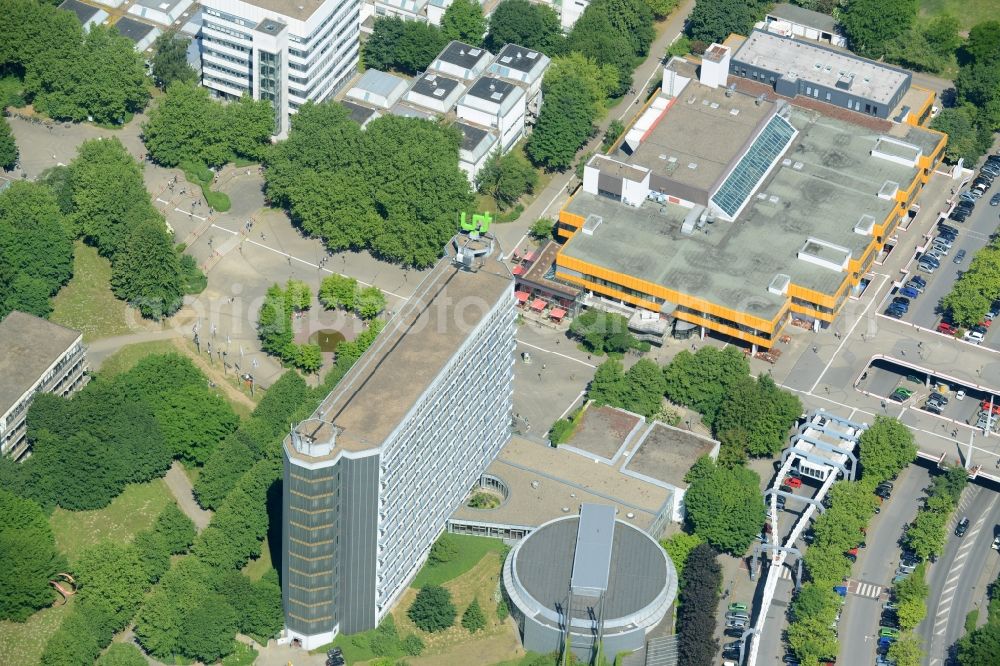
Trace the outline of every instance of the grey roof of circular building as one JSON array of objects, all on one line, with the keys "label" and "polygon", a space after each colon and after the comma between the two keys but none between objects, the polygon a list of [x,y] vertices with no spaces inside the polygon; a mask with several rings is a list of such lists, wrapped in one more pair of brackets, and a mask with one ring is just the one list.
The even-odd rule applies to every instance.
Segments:
[{"label": "grey roof of circular building", "polygon": [[[603,615],[606,621],[629,615],[645,608],[653,602],[667,584],[667,569],[665,555],[661,547],[640,529],[616,520],[613,540],[610,571]],[[574,554],[580,517],[550,522],[531,533],[521,543],[514,563],[515,573],[526,592],[542,605],[552,610],[565,608],[573,570]],[[580,617],[586,616],[586,609],[581,606],[576,607]]]}]

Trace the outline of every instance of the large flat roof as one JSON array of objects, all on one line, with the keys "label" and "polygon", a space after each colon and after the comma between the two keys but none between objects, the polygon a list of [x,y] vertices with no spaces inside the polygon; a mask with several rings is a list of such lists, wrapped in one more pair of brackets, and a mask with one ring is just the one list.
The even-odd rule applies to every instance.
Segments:
[{"label": "large flat roof", "polygon": [[615,508],[609,505],[588,503],[582,505],[580,511],[571,580],[571,588],[577,593],[602,592],[607,591],[611,565],[612,549],[615,527]]},{"label": "large flat roof", "polygon": [[38,381],[42,374],[82,337],[81,333],[20,311],[12,311],[0,323],[0,379],[0,414],[4,414]]},{"label": "large flat roof", "polygon": [[120,34],[137,44],[141,41],[151,32],[158,29],[155,26],[132,19],[128,17],[123,17],[113,25]]},{"label": "large flat roof", "polygon": [[839,34],[836,21],[832,16],[787,3],[778,3],[768,13],[768,15],[794,23],[824,31],[830,33]]},{"label": "large flat roof", "polygon": [[477,63],[484,59],[488,59],[490,55],[485,49],[475,47],[453,39],[442,51],[438,56],[441,61],[453,64],[464,69],[473,69]]},{"label": "large flat roof", "polygon": [[852,79],[849,89],[850,94],[882,103],[888,103],[899,89],[909,81],[911,75],[903,70],[859,57],[845,51],[837,50],[806,40],[793,39],[755,29],[733,55],[733,61],[763,68],[789,78],[798,78],[831,88],[837,88],[840,81],[847,77]]},{"label": "large flat roof", "polygon": [[616,454],[628,437],[643,420],[640,416],[613,407],[591,404],[584,412],[571,438],[567,443],[572,447],[608,460],[613,460]]},{"label": "large flat roof", "polygon": [[[341,450],[362,451],[378,448],[398,425],[465,341],[467,337],[501,298],[512,297],[513,280],[507,267],[499,261],[500,246],[494,242],[493,252],[477,270],[465,270],[452,261],[453,250],[449,244],[449,256],[441,259],[422,281],[414,294],[389,321],[376,340],[316,410],[308,435],[319,441],[328,441],[336,431],[336,445],[327,458],[335,457]],[[293,458],[312,458],[296,451],[286,437],[286,449]],[[322,420],[325,426],[316,429],[314,420]]]},{"label": "large flat roof", "polygon": [[719,443],[709,438],[655,421],[643,435],[638,445],[621,469],[631,472],[638,473],[676,488],[687,488],[684,478],[696,460],[705,455],[710,455]]},{"label": "large flat roof", "polygon": [[[250,5],[274,12],[278,14],[298,20],[305,21],[329,0],[239,0]],[[201,0],[202,5],[226,11],[231,11],[231,4],[226,2],[214,2],[210,0]]]},{"label": "large flat roof", "polygon": [[682,92],[631,156],[625,157],[621,150],[614,157],[627,160],[631,164],[646,167],[655,174],[707,193],[725,174],[734,160],[740,155],[759,130],[760,126],[776,111],[773,101],[760,101],[746,95],[734,94],[728,96],[726,88],[712,88],[692,82]]},{"label": "large flat roof", "polygon": [[509,489],[509,498],[498,508],[485,510],[471,508],[462,504],[451,517],[456,520],[514,526],[535,527],[566,514],[563,510],[575,512],[582,503],[599,503],[613,505],[618,511],[618,517],[646,531],[670,497],[670,491],[655,484],[623,474],[612,465],[598,464],[576,453],[538,444],[514,435],[487,468],[486,473],[501,479]]},{"label": "large flat roof", "polygon": [[[878,198],[886,182],[909,186],[918,169],[871,155],[882,133],[792,105],[787,118],[799,132],[778,164],[734,223],[717,221],[687,236],[679,231],[689,209],[676,205],[646,202],[638,209],[595,195],[579,192],[566,209],[581,216],[600,215],[604,220],[591,236],[579,232],[565,244],[563,254],[771,321],[787,299],[767,289],[777,274],[789,275],[794,284],[830,295],[843,283],[843,273],[796,258],[810,237],[839,247],[858,260],[872,238],[853,231],[863,216],[871,216],[879,225],[895,206],[895,200]],[[910,128],[904,134],[929,155],[927,146],[941,137],[922,128]]]}]

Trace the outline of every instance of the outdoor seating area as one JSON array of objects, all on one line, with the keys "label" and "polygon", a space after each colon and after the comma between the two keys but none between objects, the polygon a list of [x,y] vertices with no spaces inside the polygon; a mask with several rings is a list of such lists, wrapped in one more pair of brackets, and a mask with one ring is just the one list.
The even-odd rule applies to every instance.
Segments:
[{"label": "outdoor seating area", "polygon": [[558,282],[553,279],[555,258],[560,246],[552,241],[548,241],[538,249],[522,248],[511,253],[512,272],[516,280],[516,294],[519,307],[529,314],[537,316],[556,324],[562,323],[574,310],[581,292],[578,288]]}]

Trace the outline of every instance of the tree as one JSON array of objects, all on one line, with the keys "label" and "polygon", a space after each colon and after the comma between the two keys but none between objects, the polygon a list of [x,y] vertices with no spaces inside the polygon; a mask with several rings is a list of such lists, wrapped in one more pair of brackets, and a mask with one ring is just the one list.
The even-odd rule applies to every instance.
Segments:
[{"label": "tree", "polygon": [[49,583],[56,573],[64,571],[67,566],[65,560],[56,549],[54,537],[46,517],[37,503],[0,488],[0,556],[5,565],[0,569],[0,587],[4,592],[0,597],[0,619],[23,622],[37,610],[51,604],[56,592]]},{"label": "tree", "polygon": [[622,96],[631,88],[633,71],[640,58],[646,56],[653,37],[652,15],[647,5],[641,0],[604,0],[590,3],[576,23],[567,39],[567,51],[577,51],[600,66],[612,66],[616,72],[616,83],[609,93],[614,96]]},{"label": "tree", "polygon": [[687,560],[692,550],[705,542],[702,538],[696,534],[691,534],[683,532],[678,532],[668,539],[661,542],[662,547],[665,549],[673,564],[677,572],[678,578],[683,579],[684,568]]},{"label": "tree", "polygon": [[989,127],[984,125],[978,116],[978,110],[974,105],[966,103],[955,107],[943,108],[931,121],[931,128],[948,134],[948,140],[944,153],[944,160],[953,164],[962,159],[968,164],[974,163],[991,147],[992,133]]},{"label": "tree", "polygon": [[745,442],[747,453],[756,456],[776,455],[784,447],[789,429],[802,412],[801,402],[792,394],[777,387],[769,375],[762,374],[755,380],[747,376],[740,379],[728,389],[713,423],[713,429],[717,437],[730,430],[738,430],[745,434]]},{"label": "tree", "polygon": [[176,30],[172,29],[159,35],[153,43],[152,74],[157,86],[164,90],[172,83],[176,81],[191,83],[195,82],[197,78],[197,73],[188,63],[187,56],[190,40],[178,35]]},{"label": "tree", "polygon": [[496,202],[500,209],[504,210],[514,205],[522,195],[532,192],[538,181],[538,174],[535,169],[515,152],[511,152],[504,155],[495,151],[476,175],[476,187],[478,192],[491,196]]},{"label": "tree", "polygon": [[526,152],[533,162],[551,171],[563,171],[572,165],[577,152],[586,142],[593,133],[593,122],[597,113],[589,98],[588,92],[582,81],[567,77],[544,87],[544,97],[538,120],[526,146]]},{"label": "tree", "polygon": [[478,598],[474,598],[462,615],[461,623],[464,628],[471,633],[475,633],[486,627],[486,618],[478,602]]},{"label": "tree", "polygon": [[685,494],[685,506],[687,520],[697,534],[718,550],[738,556],[742,555],[761,529],[765,520],[766,511],[760,488],[760,479],[758,474],[746,468],[726,468],[713,463],[705,468],[707,473],[693,480]]},{"label": "tree", "polygon": [[971,28],[964,50],[973,63],[990,63],[1000,59],[1000,21],[994,20],[988,20],[977,24]]},{"label": "tree", "polygon": [[688,20],[686,31],[690,38],[708,43],[721,42],[732,33],[748,35],[754,23],[762,18],[768,3],[742,0],[696,0],[695,6]]},{"label": "tree", "polygon": [[293,344],[294,334],[291,327],[291,309],[284,290],[279,284],[274,284],[267,290],[264,301],[258,315],[258,333],[264,352],[283,358],[289,353],[289,349]]},{"label": "tree", "polygon": [[610,313],[594,308],[590,308],[573,319],[570,328],[570,334],[579,338],[588,350],[597,353],[610,353],[621,354],[631,348],[637,348],[640,344],[628,330],[628,320],[619,314]]},{"label": "tree", "polygon": [[94,605],[99,604],[107,616],[112,633],[126,627],[140,603],[149,583],[137,551],[129,545],[110,542],[102,542],[83,551],[75,567],[78,580],[80,599]]},{"label": "tree", "polygon": [[358,293],[358,284],[356,278],[334,274],[323,279],[318,294],[319,301],[328,309],[340,308],[346,310],[354,310]]},{"label": "tree", "polygon": [[590,102],[595,112],[595,118],[603,116],[606,111],[609,97],[616,92],[619,84],[619,74],[614,64],[599,64],[592,57],[588,57],[576,50],[567,54],[553,58],[545,74],[544,83],[548,86],[556,85],[560,80],[571,79],[570,85],[582,85],[587,90]]},{"label": "tree", "polygon": [[438,586],[425,585],[418,593],[408,611],[408,616],[416,626],[425,631],[430,632],[442,631],[453,625],[457,610],[452,602],[450,593],[445,588]]},{"label": "tree", "polygon": [[458,545],[454,537],[447,533],[443,533],[433,544],[429,554],[428,561],[431,565],[440,565],[452,561],[458,554]]},{"label": "tree", "polygon": [[792,616],[796,622],[811,618],[816,618],[828,624],[834,622],[841,605],[839,596],[829,587],[812,582],[806,582],[795,596],[792,606]]},{"label": "tree", "polygon": [[208,391],[203,383],[198,386],[189,386],[168,393],[155,404],[154,412],[166,442],[173,456],[200,465],[206,462],[220,440],[237,428],[239,420],[227,401],[219,395]]},{"label": "tree", "polygon": [[482,6],[474,0],[455,0],[447,8],[441,20],[441,28],[445,37],[450,40],[457,40],[475,46],[482,46],[486,32],[486,20],[483,15]]},{"label": "tree", "polygon": [[716,623],[715,618],[722,578],[716,552],[706,543],[691,549],[680,580],[679,607],[677,618],[679,663],[688,666],[700,666],[714,663],[719,649],[718,643],[714,636]]},{"label": "tree", "polygon": [[542,218],[533,223],[529,230],[530,235],[537,240],[547,240],[554,237],[555,229],[555,222],[549,219]]},{"label": "tree", "polygon": [[1000,623],[990,622],[961,638],[958,643],[958,659],[961,666],[976,666],[983,664],[991,663],[1000,652]]},{"label": "tree", "polygon": [[924,563],[920,563],[911,575],[895,584],[893,593],[899,607],[897,611],[901,629],[907,631],[919,625],[925,617],[927,610],[926,604],[929,593],[929,587],[925,580],[925,574],[926,568]]},{"label": "tree", "polygon": [[897,666],[919,666],[922,662],[924,653],[916,636],[911,634],[901,636],[890,645],[886,657]]},{"label": "tree", "polygon": [[423,641],[415,634],[409,634],[402,640],[401,647],[406,654],[412,656],[419,656],[423,651],[425,646]]},{"label": "tree", "polygon": [[237,629],[236,613],[233,608],[222,595],[215,593],[203,593],[185,605],[186,611],[182,623],[178,646],[180,652],[186,657],[203,661],[212,664],[233,650],[233,638]]},{"label": "tree", "polygon": [[364,320],[371,320],[378,316],[386,307],[386,300],[382,291],[377,286],[370,286],[360,290],[356,299],[355,308],[358,317]]},{"label": "tree", "polygon": [[654,361],[647,359],[640,359],[624,374],[627,390],[623,407],[629,411],[640,414],[648,419],[652,417],[659,412],[662,404],[665,386],[665,381],[662,370]]},{"label": "tree", "polygon": [[672,402],[690,407],[703,415],[703,420],[709,424],[713,423],[725,397],[733,386],[749,373],[749,365],[743,354],[734,347],[728,347],[722,350],[709,346],[705,346],[692,353],[684,349],[676,355],[671,363],[663,370],[667,382],[665,394]]},{"label": "tree", "polygon": [[979,111],[979,120],[992,130],[1000,129],[1000,74],[995,62],[986,62],[975,61],[960,68],[958,75],[954,80],[959,102],[973,104]]},{"label": "tree", "polygon": [[877,484],[894,477],[916,457],[916,448],[911,430],[896,419],[882,416],[876,416],[874,424],[862,433],[859,444],[861,463],[865,480]]},{"label": "tree", "polygon": [[148,663],[142,653],[135,645],[128,643],[113,643],[103,655],[101,655],[95,663],[95,666],[144,666]]},{"label": "tree", "polygon": [[376,17],[372,33],[364,47],[363,54],[365,65],[371,68],[382,70],[394,69],[412,76],[424,71],[446,45],[448,40],[439,27],[432,24],[415,21],[405,21],[398,17]]},{"label": "tree", "polygon": [[489,20],[489,33],[486,40],[487,47],[496,54],[504,45],[513,43],[530,49],[536,49],[551,57],[561,50],[563,41],[559,17],[550,6],[530,3],[526,0],[505,0],[496,6]]},{"label": "tree", "polygon": [[907,527],[905,535],[905,541],[909,549],[913,551],[919,559],[924,559],[940,553],[946,538],[946,525],[949,514],[943,511],[925,511],[918,512],[916,517]]},{"label": "tree", "polygon": [[957,18],[948,14],[941,14],[931,19],[922,30],[923,35],[931,49],[938,55],[943,57],[953,55],[962,43],[962,39],[959,33],[960,24]]},{"label": "tree", "polygon": [[836,635],[827,622],[817,618],[806,618],[806,619],[792,623],[788,627],[786,636],[789,646],[802,663],[815,663],[818,659],[838,654],[839,646]]},{"label": "tree", "polygon": [[840,12],[839,21],[845,32],[852,50],[867,57],[877,58],[884,55],[887,44],[905,32],[912,26],[917,14],[917,0],[846,0]]},{"label": "tree", "polygon": [[12,170],[18,162],[19,152],[9,124],[5,118],[0,118],[0,167],[6,171]]},{"label": "tree", "polygon": [[661,20],[667,17],[677,5],[680,0],[645,0],[652,13],[657,20]]},{"label": "tree", "polygon": [[181,305],[183,292],[181,286],[179,257],[162,219],[148,219],[136,225],[128,236],[124,248],[116,255],[111,274],[111,287],[116,296],[127,301],[141,312],[144,317],[159,319],[176,311]]},{"label": "tree", "polygon": [[628,386],[621,362],[614,359],[608,359],[596,368],[595,374],[588,388],[588,398],[599,405],[608,405],[619,406],[625,403],[628,392]]}]

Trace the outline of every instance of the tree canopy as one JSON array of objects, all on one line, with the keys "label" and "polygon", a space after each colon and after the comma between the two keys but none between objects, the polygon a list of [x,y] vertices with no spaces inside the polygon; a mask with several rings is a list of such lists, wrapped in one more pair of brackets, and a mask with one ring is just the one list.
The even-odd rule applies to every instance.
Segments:
[{"label": "tree canopy", "polygon": [[475,46],[483,46],[486,29],[486,20],[483,15],[482,6],[474,0],[453,0],[446,10],[441,20],[441,29],[445,38],[449,40],[457,40]]},{"label": "tree canopy", "polygon": [[577,152],[593,134],[597,111],[590,98],[585,82],[575,77],[564,77],[549,85],[543,85],[544,97],[537,122],[528,140],[525,150],[533,162],[551,171],[564,171],[573,165]]},{"label": "tree canopy", "polygon": [[580,339],[584,346],[590,351],[598,353],[610,353],[621,354],[633,348],[639,348],[642,344],[628,331],[628,320],[621,315],[610,313],[594,308],[590,308],[573,319],[570,328],[570,334]]},{"label": "tree canopy", "polygon": [[409,617],[417,627],[428,632],[438,632],[451,627],[454,623],[457,612],[447,589],[439,586],[426,585],[421,588],[407,612]]},{"label": "tree canopy", "polygon": [[66,561],[56,549],[54,537],[47,518],[36,502],[18,496],[0,487],[0,556],[5,564],[0,570],[0,588],[4,591],[0,598],[0,619],[23,622],[37,610],[51,604],[57,593],[49,583],[55,574],[66,570]]},{"label": "tree canopy", "polygon": [[496,54],[505,45],[511,43],[540,51],[551,57],[563,49],[563,40],[559,17],[553,9],[546,5],[531,3],[526,0],[503,0],[495,8],[489,19],[489,33],[486,40],[487,47]]},{"label": "tree canopy", "polygon": [[691,39],[706,43],[721,42],[732,33],[748,35],[755,22],[762,19],[769,4],[758,0],[696,0],[694,8],[686,23],[686,30]]},{"label": "tree canopy", "polygon": [[749,373],[749,364],[740,350],[731,346],[721,350],[710,346],[703,346],[694,353],[687,350],[680,351],[663,371],[666,381],[666,395],[672,402],[690,407],[703,415],[703,420],[708,424],[714,423],[724,399],[736,384]]},{"label": "tree canopy", "polygon": [[839,22],[845,31],[851,49],[857,53],[867,57],[878,58],[884,55],[889,44],[912,26],[917,16],[918,4],[917,0],[846,0],[842,6],[839,16]]},{"label": "tree canopy", "polygon": [[293,118],[290,138],[275,147],[266,170],[267,191],[272,201],[288,210],[291,218],[309,234],[320,236],[331,250],[364,249],[387,261],[420,267],[430,266],[440,258],[443,247],[458,229],[458,215],[473,206],[468,180],[458,166],[459,131],[427,120],[386,116],[373,120],[362,133],[343,107],[337,103],[305,104]]},{"label": "tree canopy", "polygon": [[8,171],[14,168],[18,161],[19,155],[19,151],[17,146],[9,124],[6,118],[0,118],[0,166],[3,170]]},{"label": "tree canopy", "polygon": [[633,71],[642,58],[646,56],[655,33],[653,26],[653,13],[643,0],[598,0],[589,4],[575,24],[567,39],[566,51],[577,51],[601,66],[611,65],[618,73],[616,86],[610,91],[613,96],[622,96],[631,88]]},{"label": "tree canopy", "polygon": [[941,299],[941,307],[950,314],[952,321],[961,326],[970,327],[982,321],[992,302],[1000,297],[1000,237],[995,237],[990,243],[975,253],[969,267],[953,285],[951,291]]},{"label": "tree canopy", "polygon": [[967,164],[973,164],[988,150],[992,142],[992,133],[990,128],[979,116],[978,110],[972,103],[965,103],[955,107],[943,108],[930,124],[930,128],[949,134],[943,158],[949,163],[956,164],[960,158]]},{"label": "tree canopy", "polygon": [[136,224],[126,238],[124,246],[115,256],[111,274],[111,287],[114,294],[140,311],[144,317],[156,319],[171,315],[181,307],[183,294],[179,256],[161,219],[150,218]]},{"label": "tree canopy", "polygon": [[151,63],[152,74],[157,86],[165,90],[170,84],[176,81],[194,83],[198,77],[197,72],[187,63],[187,51],[191,42],[188,38],[179,36],[176,30],[171,29],[159,35],[153,43],[153,55]]},{"label": "tree canopy", "polygon": [[538,172],[516,152],[509,152],[503,155],[496,151],[487,160],[476,176],[475,182],[478,193],[490,195],[502,211],[512,207],[522,195],[533,191],[538,182]]},{"label": "tree canopy", "polygon": [[757,473],[743,467],[724,467],[716,464],[709,459],[701,459],[702,469],[692,480],[684,498],[687,519],[697,535],[719,550],[740,557],[763,527],[766,511],[760,487],[760,478]]},{"label": "tree canopy", "polygon": [[914,460],[917,452],[912,432],[898,420],[883,416],[876,416],[873,425],[864,431],[860,438],[860,460],[865,480],[876,484],[892,478]]},{"label": "tree canopy", "polygon": [[406,21],[399,17],[384,17],[380,16],[375,18],[372,33],[363,46],[363,60],[367,67],[385,71],[396,70],[408,75],[413,76],[425,70],[447,43],[448,39],[440,27],[433,24],[419,21]]},{"label": "tree canopy", "polygon": [[715,662],[719,648],[718,642],[714,637],[716,625],[716,612],[722,580],[721,568],[715,551],[707,544],[701,544],[694,547],[689,553],[680,578],[679,607],[677,618],[679,663],[693,665],[711,664]]},{"label": "tree canopy", "polygon": [[779,453],[785,445],[790,427],[802,413],[801,401],[792,394],[779,388],[769,376],[762,374],[756,380],[748,376],[739,379],[727,390],[713,423],[713,430],[718,439],[727,433],[730,444],[737,444],[737,439],[741,440],[746,451],[752,456],[771,456]]}]

